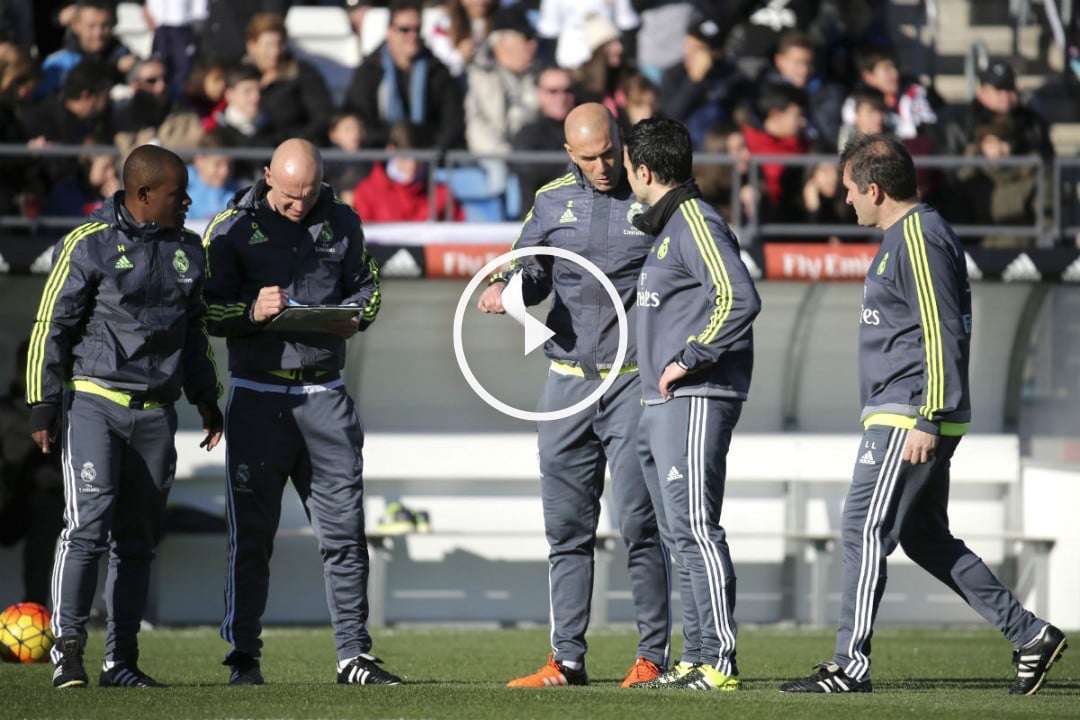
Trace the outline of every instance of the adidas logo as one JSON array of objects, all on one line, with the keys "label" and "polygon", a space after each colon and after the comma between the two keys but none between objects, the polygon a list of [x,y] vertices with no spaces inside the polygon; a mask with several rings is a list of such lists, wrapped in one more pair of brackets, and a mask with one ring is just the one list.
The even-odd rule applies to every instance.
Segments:
[{"label": "adidas logo", "polygon": [[571,208],[567,207],[561,216],[558,222],[563,223],[576,222],[577,218],[572,211]]},{"label": "adidas logo", "polygon": [[1061,280],[1067,282],[1075,282],[1080,281],[1080,259],[1078,259],[1068,266],[1061,276]]},{"label": "adidas logo", "polygon": [[260,229],[256,228],[252,234],[249,240],[249,245],[253,245],[268,242],[268,238]]},{"label": "adidas logo", "polygon": [[876,465],[876,460],[875,460],[871,451],[867,450],[859,459],[858,462],[859,464],[870,465]]},{"label": "adidas logo", "polygon": [[1021,253],[1006,267],[1002,274],[1002,279],[1006,281],[1038,281],[1042,279],[1041,275],[1031,257],[1025,253]]},{"label": "adidas logo", "polygon": [[759,280],[763,278],[763,274],[761,269],[754,260],[752,256],[744,249],[740,249],[740,256],[752,279]]},{"label": "adidas logo", "polygon": [[983,280],[983,273],[969,253],[965,253],[965,258],[969,279],[974,280]]},{"label": "adidas logo", "polygon": [[116,269],[131,269],[135,266],[126,258],[126,255],[121,255],[119,259],[116,261],[115,266]]},{"label": "adidas logo", "polygon": [[33,262],[30,267],[30,272],[36,274],[44,274],[49,272],[52,266],[52,248],[46,248]]},{"label": "adidas logo", "polygon": [[412,255],[407,249],[401,248],[384,263],[380,266],[380,274],[387,277],[420,277],[422,274],[422,270]]},{"label": "adidas logo", "polygon": [[667,481],[670,482],[683,479],[683,474],[673,465],[666,476]]}]

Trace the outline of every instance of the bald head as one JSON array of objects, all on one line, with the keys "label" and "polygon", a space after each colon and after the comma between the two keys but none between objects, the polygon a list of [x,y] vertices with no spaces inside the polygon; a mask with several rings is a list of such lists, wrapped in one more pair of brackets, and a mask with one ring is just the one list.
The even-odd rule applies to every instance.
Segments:
[{"label": "bald head", "polygon": [[616,133],[616,128],[614,118],[604,105],[597,103],[584,103],[572,109],[564,121],[564,129],[566,141],[571,144],[576,144],[576,142],[602,136],[610,138]]},{"label": "bald head", "polygon": [[163,182],[167,175],[176,169],[184,169],[183,161],[174,153],[162,147],[148,144],[137,147],[130,154],[124,164],[122,172],[122,179],[126,197],[133,196],[140,187],[157,188]]},{"label": "bald head", "polygon": [[575,107],[568,115],[564,124],[566,142],[565,147],[571,159],[578,167],[586,179],[599,191],[608,192],[614,189],[621,179],[622,167],[622,150],[615,119],[605,106],[597,103],[587,103]]},{"label": "bald head", "polygon": [[311,142],[298,138],[285,140],[274,152],[270,165],[265,171],[265,182],[268,187],[267,200],[273,209],[281,215],[295,222],[301,221],[313,207],[319,196],[323,174],[323,162],[318,149]]}]

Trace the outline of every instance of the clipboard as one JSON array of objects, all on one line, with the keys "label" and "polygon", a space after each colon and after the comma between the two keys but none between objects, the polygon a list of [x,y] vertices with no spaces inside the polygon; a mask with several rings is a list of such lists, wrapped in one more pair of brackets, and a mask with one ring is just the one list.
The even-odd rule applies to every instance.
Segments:
[{"label": "clipboard", "polygon": [[316,305],[305,306],[291,305],[285,308],[270,321],[266,329],[276,331],[302,331],[315,332],[324,331],[327,324],[355,318],[363,311],[358,306]]}]

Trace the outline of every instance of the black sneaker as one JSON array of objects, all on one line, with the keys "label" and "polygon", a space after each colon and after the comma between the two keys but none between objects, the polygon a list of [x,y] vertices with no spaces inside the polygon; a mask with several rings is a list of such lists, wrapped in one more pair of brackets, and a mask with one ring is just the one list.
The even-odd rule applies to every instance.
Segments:
[{"label": "black sneaker", "polygon": [[781,692],[806,693],[837,693],[856,692],[865,693],[872,692],[872,685],[870,680],[858,681],[851,678],[836,664],[831,662],[823,662],[816,665],[817,673],[807,678],[787,682],[780,687]]},{"label": "black sneaker", "polygon": [[337,684],[386,685],[401,685],[403,682],[401,678],[383,669],[377,665],[383,661],[371,654],[362,654],[349,662],[343,669],[338,672]]},{"label": "black sneaker", "polygon": [[88,677],[83,664],[83,646],[81,640],[75,636],[68,636],[59,638],[58,645],[61,658],[55,669],[53,676],[53,684],[55,688],[86,687],[88,682]]},{"label": "black sneaker", "polygon": [[157,681],[134,666],[118,664],[109,669],[103,670],[99,678],[99,687],[150,688],[158,688],[167,687],[166,685]]},{"label": "black sneaker", "polygon": [[1033,695],[1040,689],[1050,668],[1061,656],[1067,646],[1067,640],[1063,632],[1054,626],[1046,624],[1034,640],[1013,653],[1012,661],[1016,669],[1016,678],[1009,691],[1012,695]]},{"label": "black sneaker", "polygon": [[228,685],[235,686],[262,685],[266,683],[261,673],[259,660],[245,653],[238,651],[231,651],[222,664],[231,667],[231,673],[228,681]]}]

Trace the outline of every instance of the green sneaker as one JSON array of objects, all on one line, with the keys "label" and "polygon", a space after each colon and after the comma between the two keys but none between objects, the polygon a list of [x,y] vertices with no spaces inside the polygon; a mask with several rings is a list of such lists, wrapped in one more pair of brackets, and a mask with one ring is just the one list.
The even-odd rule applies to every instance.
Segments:
[{"label": "green sneaker", "polygon": [[702,664],[697,666],[677,680],[665,686],[674,689],[710,690],[721,691],[737,691],[741,685],[738,676],[726,676],[711,666]]},{"label": "green sneaker", "polygon": [[649,689],[664,688],[677,681],[696,668],[695,664],[687,662],[679,662],[655,678],[650,680],[633,683],[628,687]]},{"label": "green sneaker", "polygon": [[376,533],[384,535],[403,535],[416,531],[416,518],[413,512],[400,503],[395,501],[387,505],[383,514],[379,519],[375,528]]}]

